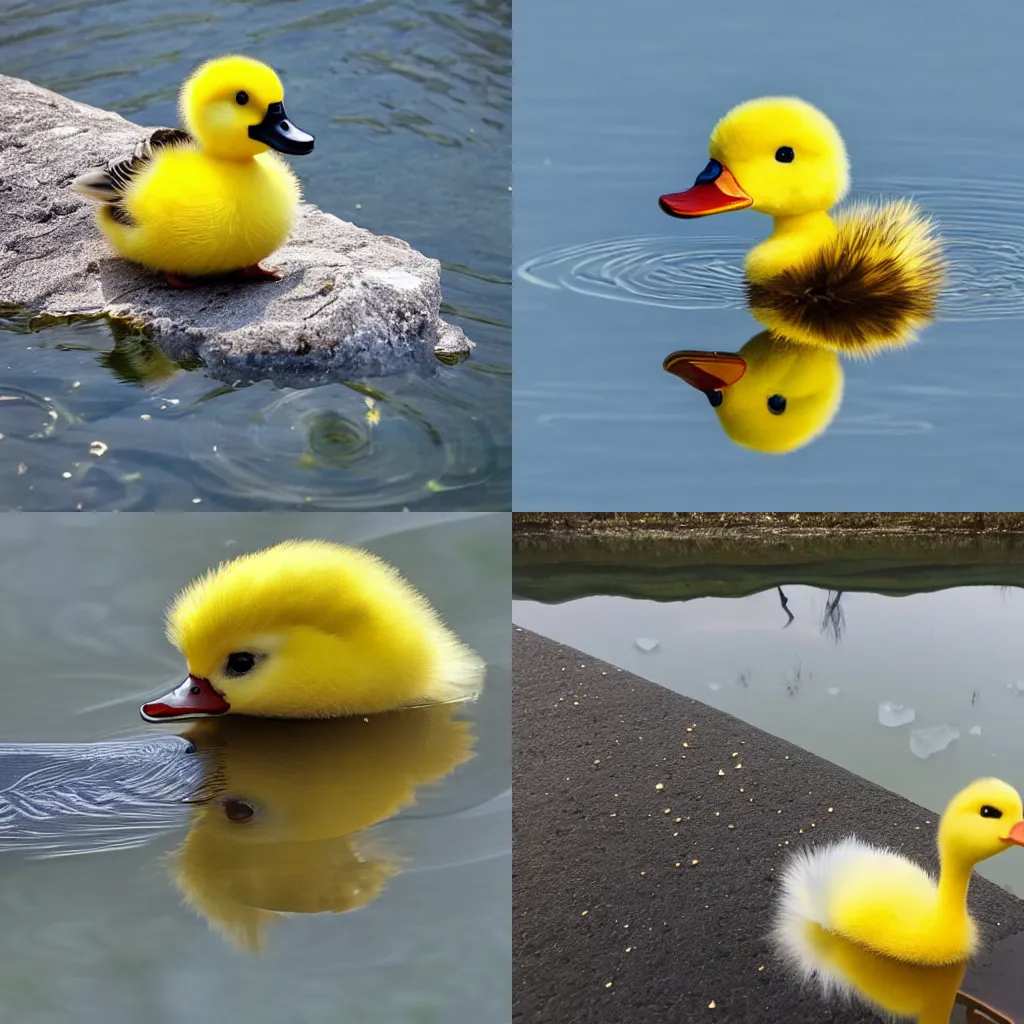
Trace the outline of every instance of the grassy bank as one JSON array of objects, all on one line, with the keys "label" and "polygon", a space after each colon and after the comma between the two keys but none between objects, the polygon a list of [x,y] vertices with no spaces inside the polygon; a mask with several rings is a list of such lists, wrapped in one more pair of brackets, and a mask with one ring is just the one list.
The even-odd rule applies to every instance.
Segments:
[{"label": "grassy bank", "polygon": [[588,514],[515,513],[513,519],[515,595],[553,603],[600,593],[668,601],[707,596],[743,596],[779,586],[805,584],[832,590],[867,591],[898,595],[971,585],[1024,586],[1024,515],[1018,514],[685,514]]}]

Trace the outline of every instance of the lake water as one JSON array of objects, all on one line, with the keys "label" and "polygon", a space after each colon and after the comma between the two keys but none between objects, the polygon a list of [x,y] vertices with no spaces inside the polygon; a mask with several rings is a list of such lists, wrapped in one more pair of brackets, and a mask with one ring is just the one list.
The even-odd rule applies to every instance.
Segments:
[{"label": "lake water", "polygon": [[[360,720],[283,724],[234,719],[220,770],[266,809],[248,843],[224,820],[198,809],[167,807],[134,848],[121,849],[132,826],[113,812],[101,820],[97,853],[44,859],[7,847],[0,827],[0,1019],[45,1024],[70,1020],[222,1022],[447,1022],[459,1019],[505,1024],[510,1000],[511,829],[508,515],[313,514],[85,517],[62,514],[0,517],[0,553],[4,559],[2,636],[6,679],[0,743],[59,742],[171,738],[189,729],[145,726],[138,718],[138,704],[181,678],[182,660],[163,637],[162,610],[177,589],[221,559],[290,537],[316,537],[363,545],[395,564],[425,592],[451,625],[489,664],[485,692],[478,703],[435,719],[432,743],[416,746],[422,731],[377,716],[360,731]],[[313,913],[340,900],[338,889],[352,880],[363,887],[350,913]],[[414,805],[377,823],[382,809],[408,786],[417,792]],[[359,822],[358,832],[338,840],[338,823]],[[254,932],[263,933],[264,956],[248,951]]]},{"label": "lake water", "polygon": [[[264,60],[280,71],[293,117],[318,140],[312,155],[291,161],[309,202],[378,233],[398,236],[443,264],[444,313],[479,345],[470,360],[430,379],[417,375],[294,390],[263,383],[234,389],[212,381],[197,368],[178,368],[134,338],[116,338],[105,323],[59,326],[28,334],[24,316],[0,320],[0,467],[0,508],[44,509],[259,508],[509,508],[511,367],[510,202],[511,6],[509,0],[388,0],[340,5],[321,0],[283,2],[182,0],[171,8],[151,0],[7,2],[1,3],[0,73],[22,77],[146,125],[177,125],[176,98],[181,82],[201,60],[239,50]],[[101,457],[89,452],[97,440],[107,447]]]},{"label": "lake water", "polygon": [[[609,596],[597,592],[558,604],[519,600],[512,605],[514,622],[750,722],[927,807],[940,810],[954,793],[977,776],[996,775],[1022,788],[1017,722],[1024,706],[1024,644],[1019,627],[1024,601],[1021,586],[970,586],[915,593],[912,572],[898,596],[786,584],[741,597],[698,597],[680,602]],[[1024,857],[1011,853],[980,864],[979,872],[1019,894],[1024,893]],[[530,596],[543,597],[543,584],[534,580]],[[557,575],[551,574],[552,598],[559,588]]]},{"label": "lake water", "polygon": [[[523,1],[516,5],[514,313],[516,328],[514,507],[529,510],[997,510],[1019,508],[1024,488],[1011,453],[1021,427],[1024,291],[1024,118],[1014,74],[1024,9],[1002,4],[996,16],[965,17],[962,5],[939,0],[924,19],[917,8],[874,0],[845,8],[799,0],[786,3],[679,4],[666,0],[637,0],[626,9],[612,0]],[[845,135],[852,166],[854,195],[914,196],[940,223],[953,265],[941,319],[910,349],[846,365],[845,399],[830,429],[811,445],[787,455],[770,456],[737,447],[727,439],[705,397],[662,369],[663,358],[676,349],[738,350],[761,329],[741,304],[742,255],[771,227],[766,217],[747,211],[688,221],[670,219],[657,208],[659,195],[688,187],[706,162],[709,130],[733,104],[758,95],[800,95],[829,113]]]}]

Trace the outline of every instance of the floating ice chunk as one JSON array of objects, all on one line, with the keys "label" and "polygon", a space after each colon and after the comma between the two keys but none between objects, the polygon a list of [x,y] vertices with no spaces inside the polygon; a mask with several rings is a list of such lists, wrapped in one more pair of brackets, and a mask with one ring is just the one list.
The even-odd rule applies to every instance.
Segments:
[{"label": "floating ice chunk", "polygon": [[976,725],[969,729],[969,735],[981,735],[982,729],[980,725]]},{"label": "floating ice chunk", "polygon": [[712,691],[717,691],[723,689],[723,684],[719,682],[710,682],[708,685]]},{"label": "floating ice chunk", "polygon": [[910,731],[910,749],[915,756],[924,759],[947,748],[953,740],[960,736],[960,730],[950,725],[941,724],[934,726],[918,728]]},{"label": "floating ice chunk", "polygon": [[892,727],[897,727],[914,721],[916,714],[915,710],[890,701],[886,701],[879,704],[878,713],[878,720],[883,726]]},{"label": "floating ice chunk", "polygon": [[653,652],[655,650],[659,647],[659,641],[655,639],[642,637],[635,640],[635,646],[641,651],[647,653]]},{"label": "floating ice chunk", "polygon": [[1019,694],[1024,693],[1024,680],[1018,680],[1012,683],[1005,684],[1007,689]]},{"label": "floating ice chunk", "polygon": [[839,687],[829,687],[827,690],[828,695],[833,696],[838,696],[841,691]]}]

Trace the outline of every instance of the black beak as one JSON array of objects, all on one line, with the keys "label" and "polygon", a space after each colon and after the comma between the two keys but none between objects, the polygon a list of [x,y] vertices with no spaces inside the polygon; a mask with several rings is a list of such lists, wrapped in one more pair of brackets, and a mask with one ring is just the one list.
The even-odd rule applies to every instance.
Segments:
[{"label": "black beak", "polygon": [[291,155],[306,155],[314,149],[314,137],[299,129],[287,120],[285,110],[282,102],[268,104],[267,112],[262,122],[248,128],[249,137],[263,143],[280,152]]}]

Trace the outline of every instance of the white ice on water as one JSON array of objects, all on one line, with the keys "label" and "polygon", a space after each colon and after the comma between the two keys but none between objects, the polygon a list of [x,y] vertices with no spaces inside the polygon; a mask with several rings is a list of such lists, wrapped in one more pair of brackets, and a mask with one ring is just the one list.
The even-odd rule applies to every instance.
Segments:
[{"label": "white ice on water", "polygon": [[935,726],[921,727],[910,731],[910,750],[915,756],[924,759],[947,748],[952,742],[960,736],[960,729],[947,724],[940,724]]},{"label": "white ice on water", "polygon": [[881,725],[889,727],[896,727],[913,722],[916,715],[915,710],[890,701],[884,701],[879,704],[878,711],[878,720]]}]

